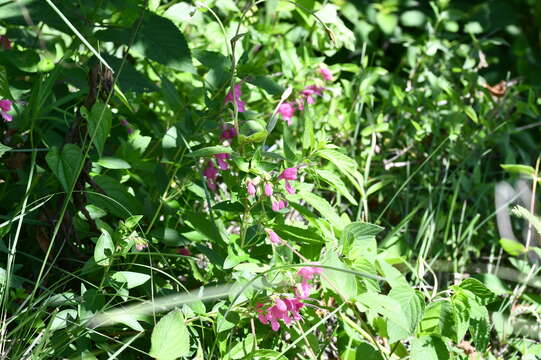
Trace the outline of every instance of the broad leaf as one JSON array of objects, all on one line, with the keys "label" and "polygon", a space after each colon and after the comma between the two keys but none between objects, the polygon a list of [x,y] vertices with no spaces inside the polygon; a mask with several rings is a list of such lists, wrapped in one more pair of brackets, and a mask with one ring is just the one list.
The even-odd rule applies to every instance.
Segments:
[{"label": "broad leaf", "polygon": [[154,328],[151,337],[151,347],[149,355],[158,360],[173,360],[179,357],[188,355],[190,347],[190,335],[187,329],[184,318],[181,311],[177,309],[170,312],[159,321]]},{"label": "broad leaf", "polygon": [[111,237],[108,231],[102,228],[102,234],[98,239],[94,249],[94,259],[97,264],[101,266],[107,266],[111,264],[111,260],[110,258],[114,252],[114,245]]},{"label": "broad leaf", "polygon": [[83,160],[83,155],[80,148],[74,144],[66,144],[61,151],[56,147],[51,148],[46,157],[46,161],[54,174],[58,179],[66,192],[70,191],[74,184]]},{"label": "broad leaf", "polygon": [[99,156],[102,156],[106,140],[110,133],[112,124],[112,113],[108,106],[101,102],[97,102],[92,108],[88,116],[88,130],[94,144],[98,152]]}]

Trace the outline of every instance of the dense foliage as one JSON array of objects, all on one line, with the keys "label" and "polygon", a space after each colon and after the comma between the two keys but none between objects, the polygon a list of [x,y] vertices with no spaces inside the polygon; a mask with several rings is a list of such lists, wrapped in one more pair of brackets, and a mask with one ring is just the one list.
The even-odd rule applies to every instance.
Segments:
[{"label": "dense foliage", "polygon": [[1,301],[0,357],[12,359],[403,359],[533,359],[541,357],[541,305],[539,268],[541,220],[534,215],[539,165],[541,58],[541,4],[536,0],[416,1],[269,0],[253,1],[211,0],[196,2],[149,0],[88,0],[84,1],[10,0],[0,2],[0,269]]}]

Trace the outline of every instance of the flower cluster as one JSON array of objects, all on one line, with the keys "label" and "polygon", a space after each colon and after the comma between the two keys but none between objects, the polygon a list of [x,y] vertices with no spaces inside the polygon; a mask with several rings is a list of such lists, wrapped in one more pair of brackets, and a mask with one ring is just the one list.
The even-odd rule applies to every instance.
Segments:
[{"label": "flower cluster", "polygon": [[266,324],[270,323],[272,330],[275,331],[279,330],[280,326],[279,320],[283,320],[286,325],[290,325],[292,321],[297,321],[302,319],[299,310],[305,305],[297,297],[289,298],[283,298],[275,297],[272,305],[264,309],[265,304],[259,303],[257,304],[256,309],[258,317],[262,324]]},{"label": "flower cluster", "polygon": [[[314,276],[322,273],[322,269],[315,266],[308,266],[300,269],[297,274],[301,279],[301,283],[296,288],[294,297],[272,297],[272,302],[267,307],[262,303],[256,304],[256,309],[259,319],[262,324],[270,324],[273,331],[277,331],[280,327],[279,320],[282,320],[286,325],[290,325],[292,321],[300,321],[302,317],[299,310],[306,305],[301,301],[308,298],[312,289],[312,285],[308,282],[313,280]],[[271,239],[278,236],[271,230],[267,230]],[[278,238],[280,242],[282,241]]]},{"label": "flower cluster", "polygon": [[4,120],[6,122],[11,122],[12,120],[12,116],[7,112],[11,111],[12,106],[12,102],[10,100],[4,99],[2,100],[0,100],[0,115]]},{"label": "flower cluster", "polygon": [[229,91],[225,98],[225,104],[230,103],[232,103],[237,102],[238,112],[245,112],[245,105],[246,103],[241,100],[240,97],[242,95],[241,88],[241,84],[239,83],[234,86],[234,91]]},{"label": "flower cluster", "polygon": [[[300,96],[296,101],[292,102],[285,102],[281,104],[278,109],[278,112],[281,116],[283,120],[287,122],[289,126],[292,125],[292,119],[296,111],[303,111],[305,108],[305,103],[311,105],[315,103],[315,96],[322,96],[323,92],[325,89],[324,87],[315,85],[309,85],[300,91]],[[319,73],[325,81],[333,81],[333,76],[329,69],[323,66],[319,69]]]},{"label": "flower cluster", "polygon": [[[207,185],[208,188],[214,192],[217,188],[216,179],[219,173],[218,169],[216,168],[215,163],[211,160],[209,160],[203,173],[206,179]],[[225,125],[222,127],[222,131],[220,135],[220,140],[222,140],[225,145],[230,145],[230,141],[237,135],[236,129],[229,125]],[[229,170],[229,164],[227,161],[231,156],[227,153],[220,153],[212,155],[214,158],[217,165],[220,170],[225,171]]]},{"label": "flower cluster", "polygon": [[314,275],[319,275],[322,273],[323,269],[319,267],[315,266],[307,266],[301,268],[297,273],[298,276],[301,277],[301,282],[297,288],[296,287],[295,293],[299,299],[306,299],[311,294],[312,286],[309,281],[313,280]]},{"label": "flower cluster", "polygon": [[[265,196],[271,198],[272,208],[274,211],[278,211],[288,206],[287,200],[277,198],[274,194],[274,190],[272,182],[266,181],[263,185],[263,192]],[[283,180],[286,182],[284,187],[287,193],[291,194],[295,194],[295,190],[289,181],[297,180],[297,170],[296,166],[291,168],[286,168],[277,178],[278,181]],[[247,194],[250,196],[255,196],[257,192],[257,181],[252,180],[248,180],[247,185]]]}]

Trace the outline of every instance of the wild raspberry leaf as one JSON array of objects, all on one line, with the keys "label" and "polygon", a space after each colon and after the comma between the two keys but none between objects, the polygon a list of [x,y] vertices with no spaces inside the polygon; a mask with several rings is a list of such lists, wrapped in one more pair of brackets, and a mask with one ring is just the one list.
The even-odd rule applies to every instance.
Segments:
[{"label": "wild raspberry leaf", "polygon": [[393,343],[406,338],[414,334],[417,328],[417,327],[423,316],[425,304],[423,295],[409,286],[399,286],[397,287],[393,287],[389,293],[388,296],[396,300],[399,304],[401,309],[401,313],[408,323],[408,327],[405,332],[401,331],[397,332],[393,331],[397,328],[390,319],[388,325],[389,342]]},{"label": "wild raspberry leaf", "polygon": [[188,356],[190,349],[190,335],[186,326],[181,310],[175,309],[162,318],[156,325],[153,330],[151,337],[151,347],[149,355],[158,360],[173,360],[183,356]]},{"label": "wild raspberry leaf", "polygon": [[46,156],[46,161],[53,173],[58,179],[66,192],[69,192],[75,183],[78,172],[83,160],[83,155],[81,150],[76,144],[67,144],[60,150],[56,147],[51,148]]},{"label": "wild raspberry leaf", "polygon": [[383,228],[377,225],[363,222],[354,222],[349,224],[343,229],[340,241],[343,247],[344,254],[346,253],[354,246],[361,247],[373,254],[372,258],[375,258],[377,250],[377,244],[374,236],[381,232]]},{"label": "wild raspberry leaf", "polygon": [[496,299],[495,294],[482,283],[478,280],[473,278],[469,278],[462,281],[458,286],[458,287],[462,289],[467,290],[473,294],[477,299],[480,304],[485,305],[492,303]]},{"label": "wild raspberry leaf", "polygon": [[357,280],[355,275],[346,270],[350,270],[339,258],[337,254],[333,252],[329,252],[324,258],[320,259],[319,263],[331,267],[342,270],[324,269],[321,278],[321,282],[324,287],[340,295],[345,297],[345,300],[353,299],[357,296],[358,292]]},{"label": "wild raspberry leaf", "polygon": [[435,335],[425,336],[413,339],[411,343],[410,358],[413,360],[445,360],[450,359],[449,350],[445,342],[439,337]]}]

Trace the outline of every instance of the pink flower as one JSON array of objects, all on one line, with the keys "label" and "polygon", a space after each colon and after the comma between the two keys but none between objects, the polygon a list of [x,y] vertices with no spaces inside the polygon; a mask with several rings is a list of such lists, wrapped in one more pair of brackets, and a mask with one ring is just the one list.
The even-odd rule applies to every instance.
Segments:
[{"label": "pink flower", "polygon": [[11,122],[12,120],[12,116],[9,114],[7,113],[11,110],[12,106],[12,102],[10,100],[4,99],[2,100],[0,100],[0,114],[6,123],[7,122]]},{"label": "pink flower", "polygon": [[281,238],[272,230],[270,229],[265,229],[269,237],[270,242],[277,245],[280,245],[282,242]]},{"label": "pink flower", "polygon": [[241,90],[241,86],[240,84],[236,84],[233,92],[231,91],[227,94],[225,98],[225,102],[226,104],[230,102],[233,103],[234,101],[237,103],[238,111],[240,112],[244,112],[245,110],[245,102],[241,101],[240,97],[242,94]]},{"label": "pink flower", "polygon": [[254,196],[256,193],[256,189],[253,183],[249,181],[247,184],[247,192],[249,196]]},{"label": "pink flower", "polygon": [[333,76],[331,72],[327,67],[323,66],[319,69],[319,72],[321,76],[322,76],[324,80],[328,81],[332,81],[333,80]]},{"label": "pink flower", "polygon": [[288,122],[289,127],[292,123],[292,116],[293,118],[295,112],[295,108],[293,104],[291,103],[283,103],[279,106],[278,111],[278,113],[282,116],[283,120]]},{"label": "pink flower", "polygon": [[295,190],[291,185],[289,182],[289,181],[286,180],[285,183],[285,187],[286,191],[290,194],[295,194]]},{"label": "pink flower", "polygon": [[220,136],[221,141],[222,140],[226,140],[233,139],[237,134],[236,129],[233,127],[229,127],[231,126],[224,125],[222,128],[222,132]]},{"label": "pink flower", "polygon": [[218,153],[220,154],[215,154],[214,157],[216,158],[218,165],[221,170],[228,170],[229,166],[228,164],[225,160],[230,158],[230,155],[226,153]]},{"label": "pink flower", "polygon": [[286,168],[278,177],[278,179],[291,180],[297,180],[297,168],[293,167],[291,168]]},{"label": "pink flower", "polygon": [[280,210],[280,206],[279,202],[275,201],[276,202],[272,202],[272,207],[271,207],[273,211],[278,211]]},{"label": "pink flower", "polygon": [[10,50],[12,47],[12,42],[5,36],[0,35],[0,47],[1,47],[5,50]]},{"label": "pink flower", "polygon": [[311,292],[312,286],[306,280],[302,280],[300,286],[298,286],[295,290],[295,295],[300,299],[307,299],[309,296]]},{"label": "pink flower", "polygon": [[181,247],[176,249],[176,253],[185,256],[191,256],[191,254],[190,250],[186,247]]},{"label": "pink flower", "polygon": [[284,200],[280,200],[278,203],[279,205],[279,209],[282,209],[286,207],[287,205],[285,201]]},{"label": "pink flower", "polygon": [[322,273],[323,269],[319,267],[313,266],[305,266],[307,267],[303,267],[296,273],[304,280],[309,280],[313,279],[314,275],[318,275]]},{"label": "pink flower", "polygon": [[148,247],[148,246],[144,244],[139,243],[135,245],[135,247],[136,251],[141,251]]},{"label": "pink flower", "polygon": [[302,319],[299,310],[305,305],[296,298],[283,298],[285,299],[275,298],[273,305],[263,310],[263,304],[259,303],[256,306],[256,310],[259,319],[262,324],[266,324],[270,323],[272,330],[275,331],[279,330],[280,326],[279,320],[283,320],[286,325],[288,325],[293,321],[298,321]]},{"label": "pink flower", "polygon": [[309,105],[310,105],[316,102],[315,101],[314,96],[316,95],[321,96],[323,92],[324,88],[316,85],[309,85],[304,88],[301,92],[301,94],[306,100]]},{"label": "pink flower", "polygon": [[120,125],[126,127],[126,129],[128,133],[129,134],[133,133],[134,130],[131,127],[129,123],[126,119],[121,119],[120,121]]},{"label": "pink flower", "polygon": [[215,191],[217,187],[215,182],[213,181],[217,178],[218,172],[218,171],[214,166],[212,162],[209,162],[206,169],[203,171],[203,175],[207,178],[207,185],[210,190]]},{"label": "pink flower", "polygon": [[273,195],[273,187],[271,183],[266,182],[264,186],[264,189],[265,195],[269,197]]}]

